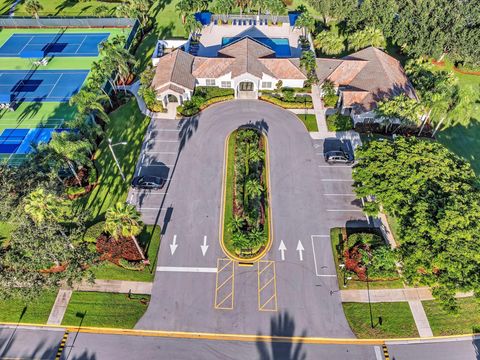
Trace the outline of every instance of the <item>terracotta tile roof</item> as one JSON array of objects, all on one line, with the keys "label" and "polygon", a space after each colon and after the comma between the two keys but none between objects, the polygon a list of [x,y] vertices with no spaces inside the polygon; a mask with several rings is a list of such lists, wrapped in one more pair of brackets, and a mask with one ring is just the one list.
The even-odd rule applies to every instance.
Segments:
[{"label": "terracotta tile roof", "polygon": [[185,92],[186,91],[182,88],[174,84],[171,83],[156,89],[157,93],[163,93],[164,91],[171,90],[180,94],[184,94]]},{"label": "terracotta tile roof", "polygon": [[196,82],[195,78],[192,74],[192,65],[195,57],[179,49],[178,49],[170,53],[165,55],[159,59],[152,85],[155,89],[159,88],[170,82],[180,85],[188,89],[193,90]]},{"label": "terracotta tile roof", "polygon": [[362,90],[358,91],[359,90],[343,90],[342,93],[342,100],[343,106],[349,107],[353,107],[355,104],[362,103],[369,94],[369,92],[367,91]]},{"label": "terracotta tile roof", "polygon": [[193,64],[193,68],[192,73],[194,77],[199,78],[217,78],[230,72],[231,71],[231,67],[236,60],[233,58],[211,58],[195,57]]},{"label": "terracotta tile roof", "polygon": [[354,105],[354,112],[360,112],[369,111],[376,108],[378,102],[386,98],[390,98],[398,95],[404,93],[411,98],[417,99],[415,91],[398,60],[395,59],[381,50],[374,47],[369,47],[344,58],[345,61],[364,61],[366,63],[358,73],[349,82],[345,84],[351,87],[368,91],[368,95],[360,102]]},{"label": "terracotta tile roof", "polygon": [[344,60],[338,59],[317,58],[316,61],[317,66],[316,67],[316,74],[320,84],[324,82],[328,77],[343,61]]},{"label": "terracotta tile roof", "polygon": [[235,58],[235,62],[230,67],[233,78],[246,73],[253,75],[259,78],[265,73],[271,76],[275,76],[259,61],[259,58],[271,57],[275,56],[275,52],[271,49],[257,41],[249,37],[245,37],[222,48],[218,53],[219,57]]},{"label": "terracotta tile roof", "polygon": [[299,79],[306,80],[307,78],[300,68],[294,62],[289,59],[259,59],[260,62],[269,70],[271,74],[273,74],[275,78],[280,79]]}]

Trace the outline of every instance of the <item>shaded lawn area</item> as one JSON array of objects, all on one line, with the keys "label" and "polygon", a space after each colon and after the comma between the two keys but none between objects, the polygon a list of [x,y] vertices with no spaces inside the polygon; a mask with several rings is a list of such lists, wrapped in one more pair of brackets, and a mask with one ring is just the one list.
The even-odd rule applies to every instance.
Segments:
[{"label": "shaded lawn area", "polygon": [[[88,209],[91,213],[93,223],[101,220],[107,209],[119,201],[124,202],[127,196],[129,187],[134,174],[136,163],[138,159],[146,130],[150,120],[139,111],[135,98],[131,98],[126,104],[120,107],[109,115],[110,121],[107,127],[104,139],[99,147],[99,154],[96,161],[96,166],[99,173],[98,183],[100,184],[86,197],[81,198],[77,201],[76,205],[81,208]],[[123,181],[108,146],[108,138],[111,138],[113,143],[126,141],[128,145],[119,145],[114,148],[115,153],[126,177],[126,182]]]},{"label": "shaded lawn area", "polygon": [[14,226],[8,222],[0,221],[0,248],[7,245],[11,238],[11,234],[14,229]]},{"label": "shaded lawn area", "polygon": [[[86,1],[77,1],[55,0],[39,0],[43,8],[39,13],[43,16],[99,16],[97,9],[101,6],[106,6],[109,10],[108,15],[115,15],[115,9],[118,5],[118,3],[114,2],[88,0]],[[25,9],[24,0],[17,7],[15,13],[16,16],[31,16]]]},{"label": "shaded lawn area", "polygon": [[8,15],[10,9],[15,0],[0,0],[0,15]]},{"label": "shaded lawn area", "polygon": [[[476,174],[480,176],[480,88],[480,76],[464,74],[459,73],[454,71],[455,76],[457,77],[459,86],[462,87],[473,86],[476,90],[477,98],[473,115],[468,122],[452,124],[443,128],[437,136],[438,141],[444,145],[449,149],[458,155],[466,159],[471,165]],[[437,67],[440,69],[453,70],[453,65],[447,61],[445,67]]]},{"label": "shaded lawn area", "polygon": [[424,308],[434,335],[436,336],[445,335],[454,335],[474,333],[480,332],[480,302],[472,297],[457,299],[459,307],[458,312],[455,314],[450,313],[442,309],[441,304],[436,300],[422,302]]},{"label": "shaded lawn area", "polygon": [[[343,263],[343,257],[341,253],[340,244],[342,237],[342,228],[332,228],[330,231],[331,242],[334,258],[337,275],[338,285],[340,289],[348,290],[361,289],[367,289],[367,282],[358,280],[354,275],[351,280],[346,279],[346,287],[344,287],[344,280],[345,272],[341,271],[339,265],[341,263]],[[403,283],[401,279],[387,280],[384,281],[380,280],[369,280],[369,288],[374,289],[403,288]],[[348,274],[347,277],[352,275]]]},{"label": "shaded lawn area", "polygon": [[[33,300],[24,301],[22,300],[0,300],[0,322],[10,322],[14,323],[19,322],[26,323],[45,324],[47,321],[55,300],[57,292],[52,291],[46,291]],[[25,312],[22,316],[25,307],[26,307]]]},{"label": "shaded lawn area", "polygon": [[89,292],[73,292],[61,325],[77,326],[81,324],[83,326],[129,328],[133,328],[142,315],[146,311],[150,297],[149,295],[136,295],[132,294],[129,299],[128,294]]},{"label": "shaded lawn area", "polygon": [[146,256],[150,261],[150,265],[146,267],[143,271],[135,271],[126,269],[106,261],[92,269],[96,279],[124,280],[133,281],[139,281],[152,282],[154,277],[156,266],[157,255],[160,244],[161,232],[160,226],[147,225],[137,238],[142,248],[146,249]]},{"label": "shaded lawn area", "polygon": [[313,114],[297,114],[298,118],[302,121],[309,132],[317,132],[318,130],[317,122],[316,120],[316,116]]},{"label": "shaded lawn area", "polygon": [[[368,303],[343,303],[343,308],[349,324],[352,330],[358,338],[384,338],[407,337],[419,337],[418,332],[412,315],[409,307],[408,302],[400,302],[396,303],[372,303],[372,311],[374,328],[372,329],[370,323],[370,315]],[[382,320],[382,326],[379,322],[379,316]]]}]

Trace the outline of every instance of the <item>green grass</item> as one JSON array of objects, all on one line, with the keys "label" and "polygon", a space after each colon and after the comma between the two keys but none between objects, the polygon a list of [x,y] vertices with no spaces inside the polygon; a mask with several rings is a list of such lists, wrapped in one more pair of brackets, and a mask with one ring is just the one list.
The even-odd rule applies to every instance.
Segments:
[{"label": "green grass", "polygon": [[0,222],[0,247],[5,246],[7,245],[10,240],[12,231],[13,231],[14,227],[13,225],[7,222]]},{"label": "green grass", "polygon": [[[371,303],[374,328],[372,329],[370,323],[369,303],[343,303],[343,307],[345,315],[352,330],[358,338],[386,338],[409,337],[418,337],[418,332],[412,315],[409,307],[408,302],[400,302],[396,303]],[[379,324],[379,316],[382,320],[382,325]]]},{"label": "green grass", "polygon": [[[126,199],[135,168],[140,152],[146,130],[150,120],[139,111],[136,101],[133,97],[125,104],[110,114],[110,120],[103,140],[99,147],[99,155],[96,161],[96,165],[99,172],[99,184],[87,197],[81,198],[77,201],[77,206],[86,209],[90,211],[95,222],[100,221],[108,208],[120,201],[124,202]],[[115,153],[126,177],[126,182],[123,181],[108,146],[107,138],[111,138],[113,142],[126,142],[129,144],[115,147]]]},{"label": "green grass", "polygon": [[[61,325],[77,326],[81,324],[83,326],[129,328],[133,328],[137,322],[146,311],[150,297],[149,295],[131,295],[130,299],[127,294],[88,292],[73,292],[73,293]],[[146,303],[142,303],[141,300],[146,300]]]},{"label": "green grass", "polygon": [[317,132],[318,130],[317,122],[316,120],[316,116],[313,114],[297,114],[298,118],[302,121],[309,132]]},{"label": "green grass", "polygon": [[[26,323],[45,324],[47,321],[56,297],[56,292],[49,291],[41,294],[34,301],[30,300],[26,302],[21,300],[0,300],[0,322],[12,322],[14,323],[19,322]],[[26,308],[24,314],[22,315],[24,308]]]},{"label": "green grass", "polygon": [[[463,74],[454,71],[455,76],[457,77],[459,86],[462,87],[472,86],[476,88],[477,100],[474,106],[473,116],[467,121],[462,123],[458,122],[444,127],[439,133],[437,137],[438,141],[458,155],[466,159],[471,165],[476,174],[480,176],[480,88],[480,76]],[[447,62],[443,69],[452,70],[454,65]]]},{"label": "green grass", "polygon": [[106,261],[92,269],[97,279],[123,280],[132,281],[142,281],[149,282],[153,281],[155,273],[157,255],[160,244],[161,228],[158,226],[148,225],[137,238],[142,248],[147,249],[146,256],[150,261],[150,265],[142,271],[138,271],[128,270]]},{"label": "green grass", "polygon": [[353,123],[352,119],[348,116],[342,115],[338,113],[334,113],[336,114],[328,115],[326,118],[327,127],[329,131],[345,131],[352,130],[353,128]]},{"label": "green grass", "polygon": [[[43,8],[39,13],[42,16],[99,16],[97,8],[101,6],[105,6],[110,10],[108,14],[111,15],[115,15],[115,9],[118,5],[118,3],[113,2],[93,1],[95,0],[85,1],[59,0],[39,0]],[[22,1],[17,7],[15,13],[16,16],[29,16],[25,8],[24,1]]]},{"label": "green grass", "polygon": [[232,236],[232,231],[228,228],[228,223],[233,217],[233,192],[234,170],[234,162],[233,160],[235,156],[235,131],[230,136],[228,143],[228,149],[226,174],[225,189],[224,219],[223,234],[223,240],[227,250],[233,254],[235,254],[235,250],[232,244],[231,240]]},{"label": "green grass", "polygon": [[[352,279],[346,281],[347,285],[348,286],[344,287],[344,279],[345,273],[339,269],[339,265],[343,260],[343,256],[341,255],[340,242],[342,238],[342,228],[332,228],[330,231],[332,249],[335,263],[337,271],[337,278],[340,289],[348,290],[361,289],[367,289],[367,283],[364,281],[360,281],[356,276],[346,275],[352,277]],[[403,288],[403,283],[401,279],[387,280],[375,280],[369,281],[369,288],[374,289]]]},{"label": "green grass", "polygon": [[453,335],[466,334],[474,332],[476,333],[480,332],[480,302],[472,297],[457,299],[459,307],[457,314],[453,314],[443,310],[439,302],[434,300],[432,301],[423,301],[422,303],[431,327],[434,335],[436,336],[445,335]]}]

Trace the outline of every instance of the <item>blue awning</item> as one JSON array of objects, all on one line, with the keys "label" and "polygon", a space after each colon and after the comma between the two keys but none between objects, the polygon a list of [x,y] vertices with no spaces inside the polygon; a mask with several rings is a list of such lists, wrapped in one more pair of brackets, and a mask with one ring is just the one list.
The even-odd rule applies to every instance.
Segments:
[{"label": "blue awning", "polygon": [[295,26],[295,23],[297,19],[301,14],[301,12],[297,11],[293,11],[288,13],[289,21],[290,26]]},{"label": "blue awning", "polygon": [[211,21],[211,16],[212,16],[211,12],[205,11],[203,12],[199,12],[194,15],[196,20],[198,21],[203,25],[209,25]]},{"label": "blue awning", "polygon": [[31,58],[40,59],[44,57],[45,55],[45,51],[41,50],[25,50],[20,53],[20,57],[23,58]]}]

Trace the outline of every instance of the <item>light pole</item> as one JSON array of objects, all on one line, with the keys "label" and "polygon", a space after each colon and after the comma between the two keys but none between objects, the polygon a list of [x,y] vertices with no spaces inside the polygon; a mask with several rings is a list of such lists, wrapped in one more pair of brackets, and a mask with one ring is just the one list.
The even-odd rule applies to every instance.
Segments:
[{"label": "light pole", "polygon": [[367,291],[369,308],[370,316],[370,324],[372,329],[374,328],[373,319],[372,309],[370,296],[369,287],[368,268],[368,267],[370,264],[370,256],[368,262],[368,263],[365,264],[366,273]]},{"label": "light pole", "polygon": [[344,288],[347,287],[347,282],[353,278],[349,276],[347,278],[346,274],[347,276],[347,271],[345,265],[346,264],[339,264],[339,268],[342,270],[343,274],[343,286]]},{"label": "light pole", "polygon": [[113,147],[119,145],[125,145],[128,143],[126,142],[121,142],[113,144],[112,143],[112,139],[110,138],[108,138],[108,145],[116,164],[120,172],[122,178],[125,183],[126,179],[125,176],[121,168],[117,158],[114,152]]}]

